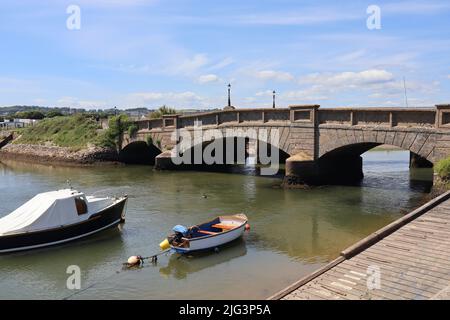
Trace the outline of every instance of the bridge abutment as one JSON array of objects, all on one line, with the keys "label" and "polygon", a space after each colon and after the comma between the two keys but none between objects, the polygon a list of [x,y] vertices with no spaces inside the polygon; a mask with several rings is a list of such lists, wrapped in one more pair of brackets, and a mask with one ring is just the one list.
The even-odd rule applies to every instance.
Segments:
[{"label": "bridge abutment", "polygon": [[311,185],[333,184],[336,183],[342,184],[359,182],[363,177],[363,164],[361,156],[333,157],[315,160],[304,154],[299,154],[286,159],[285,176],[283,183],[283,187],[290,188],[296,188]]},{"label": "bridge abutment", "polygon": [[409,167],[412,168],[432,168],[433,166],[433,164],[431,162],[424,158],[412,152],[410,152],[410,162]]},{"label": "bridge abutment", "polygon": [[171,151],[167,151],[163,152],[157,156],[156,155],[154,167],[157,170],[171,170],[176,169],[176,165],[174,163],[173,164]]}]

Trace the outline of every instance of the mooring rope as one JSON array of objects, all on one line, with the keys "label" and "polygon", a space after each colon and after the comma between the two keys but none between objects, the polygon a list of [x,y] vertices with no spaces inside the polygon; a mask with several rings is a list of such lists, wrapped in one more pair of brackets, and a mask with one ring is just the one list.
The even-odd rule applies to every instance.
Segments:
[{"label": "mooring rope", "polygon": [[157,257],[163,254],[168,253],[173,249],[170,248],[165,250],[146,257],[138,256],[137,255],[139,262],[138,264],[122,263],[122,269],[120,270],[115,271],[114,273],[107,276],[94,282],[88,286],[82,289],[80,289],[73,293],[69,295],[62,298],[62,300],[67,300],[93,287],[100,282],[103,282],[113,277],[114,276],[116,276],[124,271],[132,269],[132,268],[141,267],[143,266],[144,260],[149,260],[149,258],[153,265],[156,265],[158,259]]},{"label": "mooring rope", "polygon": [[97,283],[102,282],[118,274],[122,271],[124,271],[123,269],[115,272],[115,273],[108,276],[102,279],[98,280],[94,282],[90,285],[82,289],[80,289],[73,293],[69,295],[62,298],[62,300],[67,300],[95,286]]},{"label": "mooring rope", "polygon": [[[139,255],[130,257],[128,262],[124,263],[123,265],[127,267],[132,267],[138,265],[142,265],[144,262],[144,260],[149,260],[149,258],[152,263],[157,263],[158,257],[158,256],[169,252],[173,249],[169,248],[165,250],[146,257],[143,257]],[[135,261],[134,263],[131,263],[129,262],[133,257]]]}]

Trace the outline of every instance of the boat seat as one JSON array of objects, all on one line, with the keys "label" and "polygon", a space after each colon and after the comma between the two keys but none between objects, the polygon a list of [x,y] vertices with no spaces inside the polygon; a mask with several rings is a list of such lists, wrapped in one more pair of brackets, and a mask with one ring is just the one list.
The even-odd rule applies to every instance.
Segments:
[{"label": "boat seat", "polygon": [[212,235],[218,234],[218,232],[214,232],[203,230],[198,230],[197,232],[205,234]]},{"label": "boat seat", "polygon": [[225,224],[218,223],[218,224],[211,225],[213,226],[211,227],[218,228],[228,230],[230,230],[236,228],[236,226],[235,225]]}]

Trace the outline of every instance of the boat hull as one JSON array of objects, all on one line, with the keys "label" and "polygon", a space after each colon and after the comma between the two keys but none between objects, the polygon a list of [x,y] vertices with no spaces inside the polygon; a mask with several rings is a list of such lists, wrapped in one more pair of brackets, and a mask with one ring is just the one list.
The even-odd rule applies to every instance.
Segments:
[{"label": "boat hull", "polygon": [[215,248],[230,242],[237,239],[242,236],[245,230],[245,223],[239,227],[235,229],[225,232],[219,233],[215,235],[206,236],[200,238],[190,239],[188,248],[184,248],[173,246],[171,246],[176,252],[181,253],[187,253],[196,251],[200,251]]},{"label": "boat hull", "polygon": [[0,253],[6,253],[27,250],[56,245],[76,240],[96,233],[106,229],[114,227],[124,220],[125,209],[127,198],[125,197],[111,206],[104,209],[93,215],[88,219],[79,223],[46,230],[31,232],[7,235],[0,236]]}]

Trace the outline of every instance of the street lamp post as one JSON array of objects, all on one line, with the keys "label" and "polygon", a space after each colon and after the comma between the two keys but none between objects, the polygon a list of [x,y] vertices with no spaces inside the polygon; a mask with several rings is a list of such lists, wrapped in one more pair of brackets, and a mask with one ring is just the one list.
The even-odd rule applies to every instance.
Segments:
[{"label": "street lamp post", "polygon": [[273,91],[273,108],[277,107],[276,106],[275,101],[275,95],[276,93],[274,89]]},{"label": "street lamp post", "polygon": [[117,116],[117,106],[114,107],[115,116]]},{"label": "street lamp post", "polygon": [[231,99],[230,94],[231,88],[231,84],[228,84],[228,105],[230,108],[231,104]]}]

